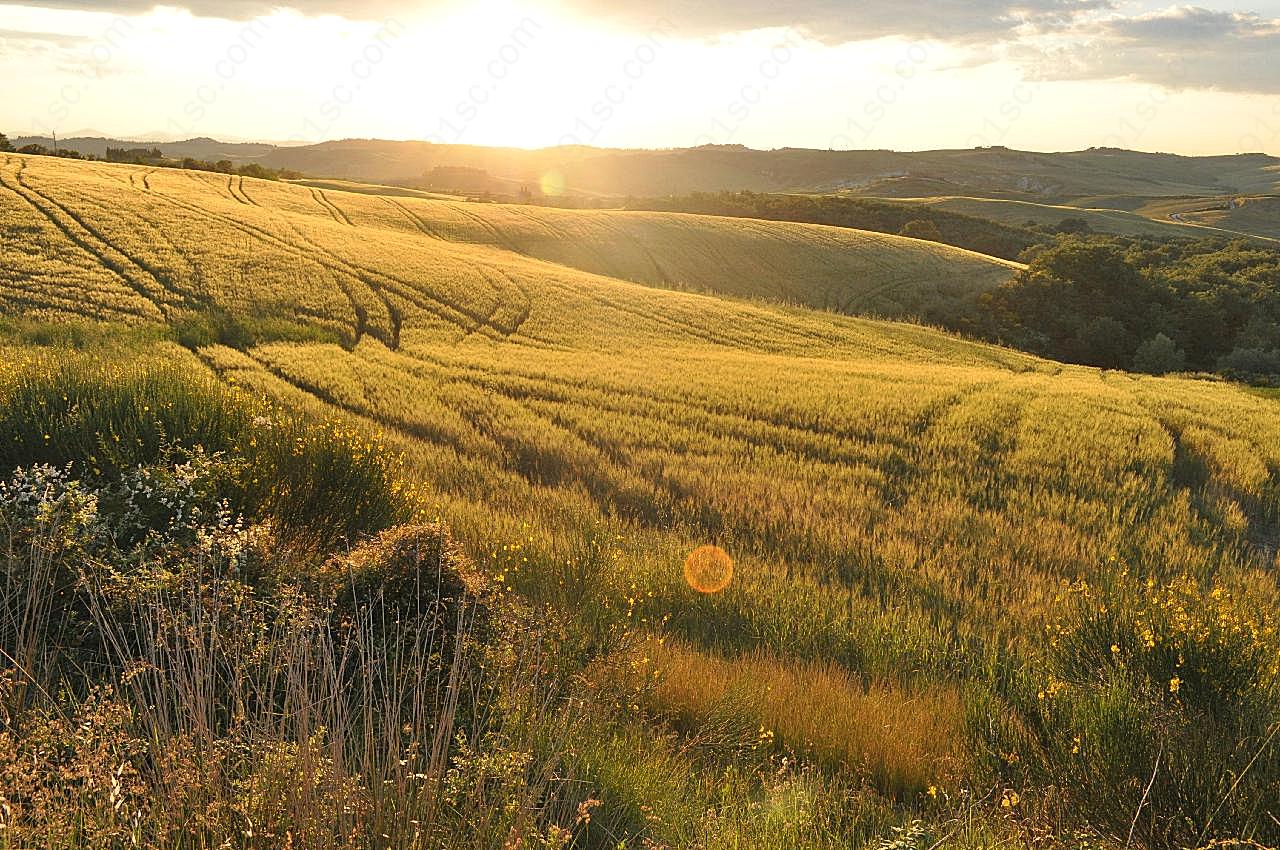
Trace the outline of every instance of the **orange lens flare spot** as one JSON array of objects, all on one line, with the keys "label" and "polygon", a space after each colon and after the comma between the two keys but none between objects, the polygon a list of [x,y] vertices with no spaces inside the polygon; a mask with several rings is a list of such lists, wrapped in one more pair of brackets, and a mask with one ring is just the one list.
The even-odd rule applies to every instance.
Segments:
[{"label": "orange lens flare spot", "polygon": [[728,587],[733,575],[733,562],[729,555],[718,546],[707,545],[698,548],[689,554],[684,565],[684,576],[689,586],[700,593],[709,594],[717,593]]}]

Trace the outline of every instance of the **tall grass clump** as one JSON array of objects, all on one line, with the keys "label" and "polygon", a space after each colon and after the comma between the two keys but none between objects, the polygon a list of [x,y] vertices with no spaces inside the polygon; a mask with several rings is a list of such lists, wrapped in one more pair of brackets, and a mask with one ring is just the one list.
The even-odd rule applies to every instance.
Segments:
[{"label": "tall grass clump", "polygon": [[[199,402],[243,404],[240,397],[156,371],[83,373],[47,366],[6,383],[5,390],[30,412],[44,411],[48,456],[67,463],[16,466],[0,487],[0,847],[500,847],[514,842],[564,848],[591,821],[585,795],[556,771],[570,719],[561,709],[572,681],[558,660],[558,640],[529,609],[490,590],[442,525],[402,525],[379,532],[382,514],[359,510],[333,520],[361,524],[358,543],[327,555],[281,544],[299,521],[310,535],[315,515],[296,511],[298,494],[280,493],[249,502],[256,514],[239,514],[228,497],[239,476],[272,474],[263,461],[295,457],[318,477],[342,445],[324,425],[311,439],[296,422],[286,432],[299,453],[260,454],[252,467],[236,451],[275,432],[243,429],[236,408],[200,407]],[[75,456],[76,448],[116,444],[89,437],[94,425],[129,436],[107,465]],[[404,490],[387,477],[360,495],[412,513]],[[347,461],[354,470],[377,462],[370,455]],[[167,413],[149,418],[153,404]]]},{"label": "tall grass clump", "polygon": [[1123,570],[1097,586],[1077,582],[1061,598],[1061,617],[1049,625],[1047,653],[1018,689],[1016,725],[992,736],[992,756],[1008,782],[1026,781],[1048,792],[1068,819],[1100,829],[1127,845],[1137,839],[1150,848],[1199,847],[1211,841],[1243,840],[1274,846],[1280,841],[1280,625],[1269,597],[1214,581],[1180,577],[1164,583],[1136,579]]},{"label": "tall grass clump", "polygon": [[412,489],[400,479],[397,459],[375,439],[337,422],[312,422],[247,393],[204,376],[153,363],[113,364],[64,355],[39,358],[0,378],[0,475],[22,466],[77,466],[76,477],[91,481],[117,481],[126,471],[176,457],[197,447],[220,460],[217,487],[231,510],[250,518],[270,517],[295,540],[325,549],[365,531],[378,530],[412,518]]}]

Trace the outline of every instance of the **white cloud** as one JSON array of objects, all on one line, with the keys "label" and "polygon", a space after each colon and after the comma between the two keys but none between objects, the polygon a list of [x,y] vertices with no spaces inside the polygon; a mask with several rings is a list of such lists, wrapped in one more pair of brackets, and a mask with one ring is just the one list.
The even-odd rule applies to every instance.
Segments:
[{"label": "white cloud", "polygon": [[1076,80],[1130,79],[1178,89],[1212,89],[1241,92],[1280,93],[1280,22],[1254,14],[1182,6],[1132,17],[1115,17],[1088,23],[1064,37],[1027,40],[1009,47],[1009,55],[1041,79]]}]

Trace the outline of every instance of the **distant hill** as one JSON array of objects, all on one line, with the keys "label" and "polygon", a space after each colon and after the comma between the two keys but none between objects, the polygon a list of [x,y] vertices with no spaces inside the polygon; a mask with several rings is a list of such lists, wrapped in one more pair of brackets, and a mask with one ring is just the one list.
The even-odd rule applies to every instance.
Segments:
[{"label": "distant hill", "polygon": [[[178,159],[186,157],[210,161],[229,159],[238,165],[253,162],[262,162],[263,158],[281,149],[272,144],[256,143],[228,143],[205,137],[176,142],[159,142],[147,140],[128,140],[100,137],[70,137],[57,139],[57,147],[101,158],[105,157],[107,148],[157,148],[166,156]],[[48,148],[54,148],[53,138],[43,136],[30,136],[12,139],[11,143],[16,148],[31,144],[39,144]]]},{"label": "distant hill", "polygon": [[[898,202],[915,207],[926,207],[1013,225],[1058,225],[1066,218],[1084,220],[1094,232],[1126,236],[1149,236],[1163,238],[1192,238],[1248,236],[1252,240],[1273,244],[1280,235],[1280,209],[1275,198],[1253,200],[1227,211],[1224,201],[1215,202],[1214,210],[1206,210],[1206,200],[1190,201],[1184,198],[1152,202],[1140,212],[1103,208],[1040,204],[1025,201],[960,197],[902,199]],[[1169,212],[1186,208],[1204,212]]]},{"label": "distant hill", "polygon": [[[839,193],[887,197],[971,196],[1061,204],[1088,197],[1125,195],[1140,198],[1199,197],[1280,192],[1280,159],[1259,153],[1224,156],[1192,157],[1104,148],[1058,153],[1034,153],[1001,148],[915,152],[813,150],[792,148],[764,151],[734,145],[662,150],[619,150],[572,146],[536,150],[436,144],[413,141],[347,140],[292,147],[267,144],[225,143],[206,138],[156,144],[165,155],[259,163],[267,167],[296,170],[314,176],[425,186],[428,174],[468,173],[470,185],[481,172],[490,180],[488,186],[466,186],[511,195],[526,186],[536,190],[549,175],[569,194],[612,197],[681,194],[695,191],[746,190],[765,192]],[[59,145],[102,156],[107,147],[151,145],[144,140],[123,141],[99,138],[67,138]],[[15,144],[52,144],[51,138],[16,138]],[[433,189],[459,188],[432,184]]]}]

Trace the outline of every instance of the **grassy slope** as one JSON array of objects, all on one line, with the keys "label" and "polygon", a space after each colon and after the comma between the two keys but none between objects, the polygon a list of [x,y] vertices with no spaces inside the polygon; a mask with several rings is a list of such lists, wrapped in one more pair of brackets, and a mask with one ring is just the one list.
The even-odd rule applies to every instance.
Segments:
[{"label": "grassy slope", "polygon": [[[729,685],[805,693],[816,665],[834,663],[857,677],[825,671],[826,703],[761,698],[754,720],[825,763],[859,764],[879,789],[909,798],[934,781],[952,789],[970,779],[955,740],[963,726],[965,684],[989,682],[992,669],[1040,642],[1041,624],[1064,580],[1113,570],[1115,559],[1156,575],[1215,574],[1242,583],[1275,566],[1274,531],[1280,495],[1280,426],[1273,403],[1225,384],[1134,377],[1054,364],[912,326],[667,291],[574,271],[485,242],[542,252],[564,251],[548,230],[573,240],[612,226],[619,252],[634,237],[697,223],[568,213],[517,225],[531,211],[363,198],[192,173],[127,169],[32,161],[19,181],[12,163],[1,172],[0,221],[20,241],[5,243],[5,311],[79,313],[156,321],[210,295],[230,307],[284,310],[325,326],[351,329],[356,305],[366,314],[356,346],[272,343],[240,351],[214,345],[198,352],[209,369],[307,408],[334,411],[386,431],[437,495],[441,510],[486,564],[527,593],[571,604],[603,596],[648,624],[665,618],[681,644],[663,659],[677,674],[654,696],[655,706],[695,724],[719,711],[713,695]],[[740,269],[732,255],[764,243],[781,254],[756,256],[763,278],[786,278],[780,234],[809,234],[834,259],[836,233],[805,228],[735,229],[713,220],[690,232],[690,257],[661,257],[682,267]],[[703,598],[684,586],[679,565],[690,547],[709,540],[724,544],[739,559],[735,581],[723,594]],[[562,572],[576,542],[596,534],[611,554],[594,573]],[[825,717],[834,703],[867,720],[847,743]],[[621,756],[642,778],[649,770],[642,749]],[[624,262],[592,247],[589,261]]]},{"label": "grassy slope", "polygon": [[1166,237],[1196,238],[1207,234],[1188,225],[1167,221],[1158,221],[1139,214],[1116,210],[1096,208],[1087,209],[1066,205],[1042,204],[1025,201],[991,199],[953,196],[915,199],[902,199],[903,203],[919,203],[954,212],[995,220],[1003,223],[1020,225],[1028,221],[1044,225],[1057,225],[1067,218],[1085,219],[1096,232],[1121,235],[1148,235]]},{"label": "grassy slope", "polygon": [[1256,235],[1273,241],[1280,240],[1280,197],[1274,196],[1240,197],[1234,196],[1212,199],[1187,199],[1162,202],[1154,201],[1143,206],[1140,210],[1141,214],[1156,218],[1167,219],[1177,216],[1177,220],[1193,225],[1206,227],[1218,231]]},{"label": "grassy slope", "polygon": [[566,319],[565,294],[587,291],[600,302],[614,297],[622,280],[890,316],[908,315],[940,299],[963,299],[1006,280],[1015,264],[931,243],[835,228],[663,214],[556,210],[367,195],[200,173],[10,157],[0,169],[0,214],[14,238],[0,295],[13,307],[155,319],[210,304],[313,322],[355,339],[369,332],[396,348],[401,327],[452,325],[458,334],[503,335],[558,324]]}]

